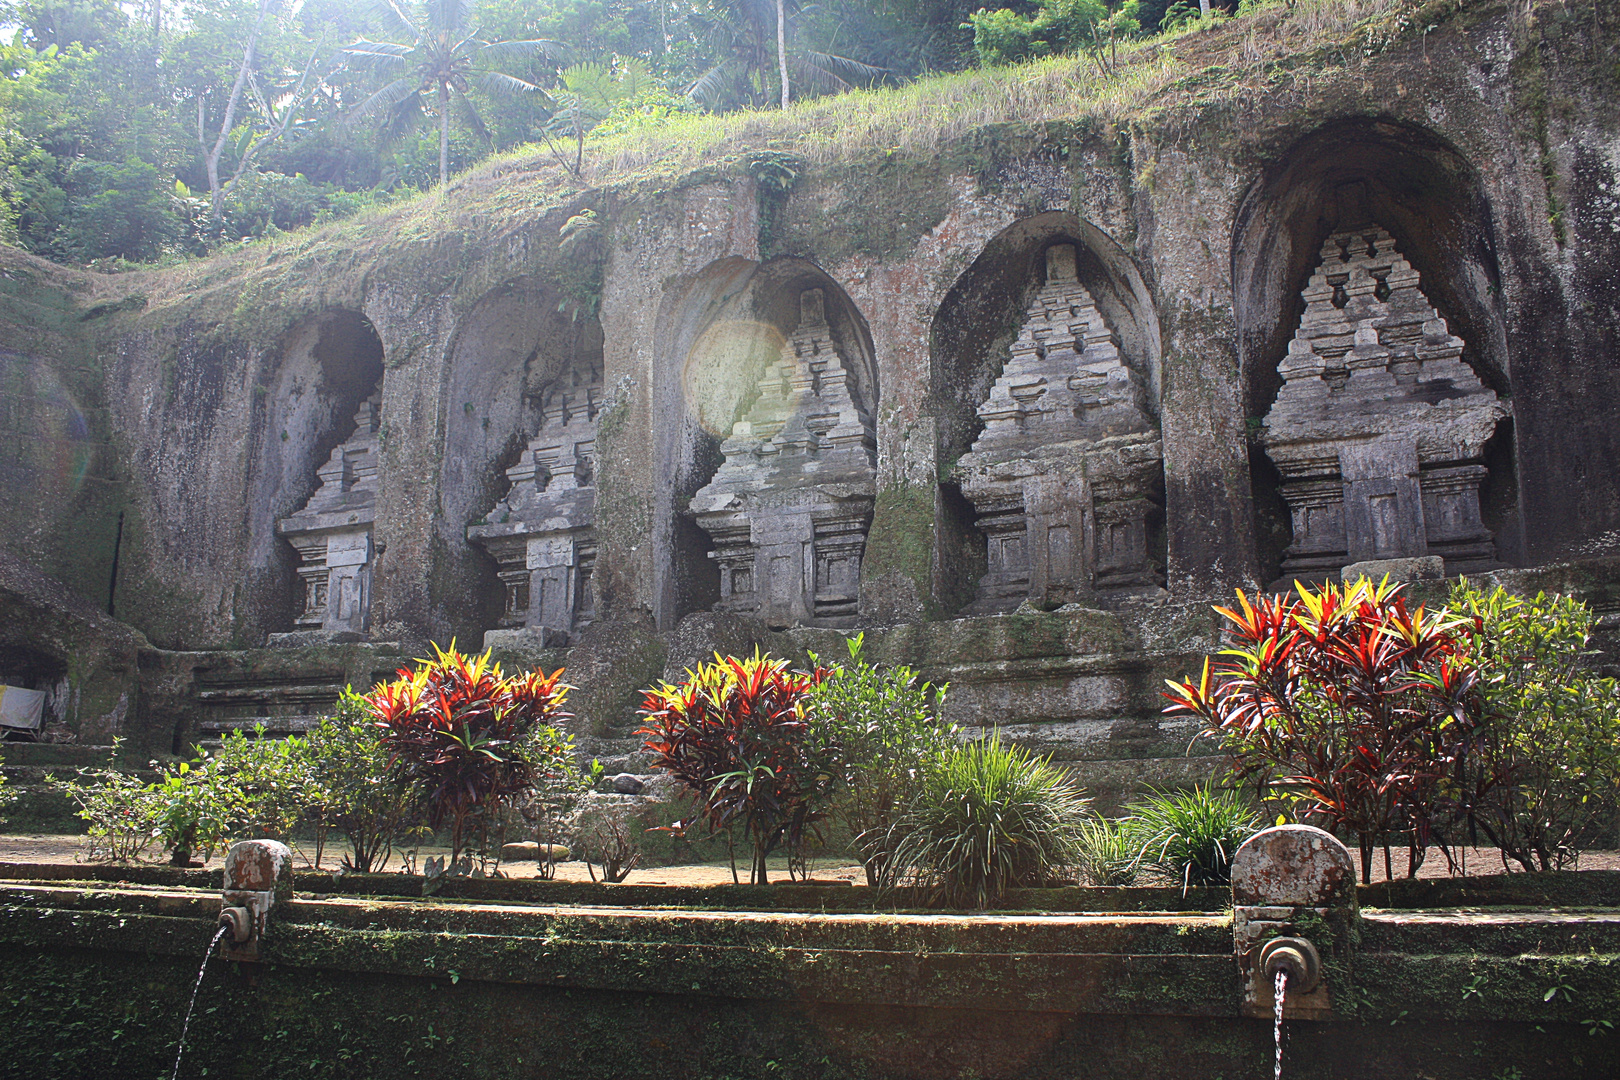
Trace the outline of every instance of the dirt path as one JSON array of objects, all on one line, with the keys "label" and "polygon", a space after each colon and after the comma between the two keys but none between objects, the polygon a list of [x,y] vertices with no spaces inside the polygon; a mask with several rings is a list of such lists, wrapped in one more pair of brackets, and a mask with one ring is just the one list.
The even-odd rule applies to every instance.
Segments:
[{"label": "dirt path", "polygon": [[[0,862],[72,863],[86,860],[86,837],[73,835],[0,835]],[[728,863],[636,868],[627,880],[637,884],[696,885],[731,883],[732,877]],[[815,880],[842,880],[864,885],[864,871],[860,866],[839,858],[813,861],[810,873]],[[1495,848],[1470,848],[1463,851],[1468,876],[1487,876],[1503,873],[1501,860]],[[1620,870],[1620,851],[1605,850],[1583,853],[1578,869]],[[1418,875],[1421,879],[1451,877],[1445,859],[1437,849],[1431,849]],[[583,862],[574,861],[556,864],[556,879],[569,881],[590,881],[589,871]],[[500,872],[510,877],[533,878],[539,873],[534,862],[501,863]],[[340,844],[329,844],[322,856],[322,870],[335,870],[341,863],[345,848]],[[300,867],[313,868],[313,845],[305,842],[292,845]],[[426,858],[448,855],[448,848],[424,847],[416,850],[414,866],[418,868]],[[772,881],[787,879],[786,860],[772,859],[769,868]],[[1397,879],[1405,876],[1406,854],[1403,850],[1392,852],[1392,865]],[[397,872],[406,865],[405,853],[394,853],[384,870]],[[1373,882],[1385,880],[1381,848],[1375,855]],[[164,861],[154,852],[141,861],[160,864]],[[207,865],[215,868],[223,861],[221,851]],[[748,868],[740,868],[745,882]]]},{"label": "dirt path", "polygon": [[[87,838],[81,835],[0,835],[0,862],[69,863],[86,861]],[[729,863],[636,868],[628,880],[637,884],[695,885],[731,883],[732,879]],[[810,865],[814,880],[847,880],[864,884],[864,869],[845,860],[820,860]],[[591,881],[585,863],[573,861],[556,864],[556,879],[571,881]],[[535,862],[502,862],[500,872],[509,877],[532,878],[539,874]],[[322,857],[322,870],[337,870],[346,849],[341,843],[327,845]],[[314,848],[308,841],[291,844],[299,868],[313,868]],[[419,869],[426,858],[449,855],[446,847],[429,846],[416,849],[414,865]],[[772,859],[769,864],[771,880],[787,879],[786,860]],[[384,870],[397,872],[405,866],[405,853],[394,853]],[[140,861],[161,866],[165,861],[154,848]],[[205,864],[211,868],[220,866],[224,857],[221,851]],[[745,882],[748,870],[746,865],[739,868]]]}]

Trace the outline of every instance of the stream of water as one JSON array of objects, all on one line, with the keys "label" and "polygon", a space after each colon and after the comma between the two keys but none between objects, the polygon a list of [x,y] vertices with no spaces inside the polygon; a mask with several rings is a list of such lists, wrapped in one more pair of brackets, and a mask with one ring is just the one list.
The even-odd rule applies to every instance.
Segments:
[{"label": "stream of water", "polygon": [[173,1080],[178,1080],[180,1065],[186,1041],[190,1021],[207,964],[219,942],[229,928],[222,924],[211,941],[200,968],[195,982],[183,1025],[173,1073]]},{"label": "stream of water", "polygon": [[1287,982],[1287,972],[1279,968],[1275,975],[1274,988],[1274,1033],[1275,1055],[1274,1080],[1281,1080],[1282,1074],[1283,1046],[1282,1030]]}]

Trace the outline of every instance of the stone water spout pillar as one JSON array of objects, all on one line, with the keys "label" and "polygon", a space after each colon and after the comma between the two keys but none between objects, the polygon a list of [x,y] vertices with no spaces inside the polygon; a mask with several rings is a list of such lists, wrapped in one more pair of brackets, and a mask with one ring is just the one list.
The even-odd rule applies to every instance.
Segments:
[{"label": "stone water spout pillar", "polygon": [[1242,1015],[1268,1019],[1274,1016],[1274,970],[1280,965],[1290,972],[1284,1015],[1287,1019],[1332,1019],[1334,989],[1335,978],[1347,977],[1358,912],[1354,864],[1346,847],[1330,833],[1310,826],[1292,825],[1265,829],[1245,842],[1232,857],[1234,944],[1240,972]]},{"label": "stone water spout pillar", "polygon": [[596,552],[594,521],[596,424],[603,393],[600,369],[577,369],[545,395],[540,433],[527,444],[518,463],[506,471],[512,487],[482,522],[468,526],[467,537],[495,557],[506,594],[500,628],[485,633],[485,647],[526,638],[548,647],[566,645],[593,616],[592,578]]},{"label": "stone water spout pillar", "polygon": [[823,291],[813,288],[800,294],[801,322],[758,382],[758,399],[721,446],[725,459],[712,480],[693,497],[690,508],[698,524],[713,538],[722,583],[718,609],[756,616],[776,629],[801,624],[841,627],[852,626],[858,613],[860,569],[875,496],[875,437],[872,419],[857,397],[848,366],[838,352],[825,316]]},{"label": "stone water spout pillar", "polygon": [[[297,572],[303,587],[302,611],[294,623],[302,631],[314,631],[332,641],[362,640],[369,630],[372,574],[375,561],[373,531],[380,462],[380,388],[363,403],[355,415],[356,431],[333,451],[327,463],[316,472],[321,485],[301,510],[279,521],[276,529],[299,553]],[[288,639],[290,635],[271,635],[271,642]]]},{"label": "stone water spout pillar", "polygon": [[987,542],[988,569],[969,614],[1009,611],[1026,600],[1041,604],[1094,601],[1100,595],[1153,594],[1163,579],[1150,553],[1149,534],[1162,506],[1163,454],[1158,429],[1142,406],[1147,394],[1138,373],[1125,362],[1110,327],[1076,274],[1076,247],[1061,243],[1047,250],[1045,283],[1034,296],[1004,369],[978,412],[985,428],[955,470]]},{"label": "stone water spout pillar", "polygon": [[222,908],[219,923],[229,930],[222,943],[221,957],[228,960],[258,961],[269,912],[277,904],[291,900],[293,894],[291,853],[285,844],[270,840],[251,840],[233,844],[226,857],[223,873]]},{"label": "stone water spout pillar", "polygon": [[1421,292],[1418,274],[1396,249],[1394,237],[1376,224],[1331,234],[1321,249],[1320,262],[1303,293],[1307,307],[1279,370],[1284,384],[1263,423],[1262,443],[1282,475],[1281,493],[1292,516],[1293,542],[1283,556],[1281,587],[1296,578],[1337,578],[1343,566],[1366,561],[1442,557],[1446,574],[1476,572],[1496,565],[1493,536],[1481,519],[1479,491],[1488,474],[1483,448],[1509,410],[1461,358],[1465,346]]}]

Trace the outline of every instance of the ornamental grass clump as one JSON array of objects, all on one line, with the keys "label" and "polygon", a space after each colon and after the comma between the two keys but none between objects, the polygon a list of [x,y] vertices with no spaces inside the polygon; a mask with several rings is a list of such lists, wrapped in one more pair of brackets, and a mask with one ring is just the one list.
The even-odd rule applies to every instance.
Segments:
[{"label": "ornamental grass clump", "polygon": [[1047,885],[1076,863],[1088,801],[1065,773],[1021,748],[1002,744],[999,735],[949,749],[926,773],[921,789],[894,827],[895,840],[885,874],[885,885],[910,884],[925,890],[932,902],[952,907],[981,909],[993,906],[1010,888]]},{"label": "ornamental grass clump", "polygon": [[1143,875],[1142,846],[1134,832],[1132,821],[1092,816],[1082,822],[1079,834],[1076,862],[1083,884],[1105,887],[1124,887],[1138,885]]},{"label": "ornamental grass clump", "polygon": [[1209,782],[1180,792],[1152,791],[1129,805],[1123,831],[1137,849],[1137,857],[1143,867],[1149,868],[1187,889],[1194,887],[1225,887],[1231,884],[1231,860],[1238,847],[1259,829],[1261,822],[1249,799],[1239,791],[1217,788]]},{"label": "ornamental grass clump", "polygon": [[562,668],[548,676],[538,671],[505,677],[488,652],[474,658],[457,652],[453,642],[447,651],[434,646],[435,658],[418,661],[416,670],[400,669],[396,681],[378,686],[366,696],[378,725],[391,779],[409,788],[433,829],[451,822],[451,867],[457,866],[468,839],[468,826],[487,825],[503,807],[545,775],[563,769],[572,752],[570,741],[558,727],[572,716],[562,709],[569,687],[561,681]]}]

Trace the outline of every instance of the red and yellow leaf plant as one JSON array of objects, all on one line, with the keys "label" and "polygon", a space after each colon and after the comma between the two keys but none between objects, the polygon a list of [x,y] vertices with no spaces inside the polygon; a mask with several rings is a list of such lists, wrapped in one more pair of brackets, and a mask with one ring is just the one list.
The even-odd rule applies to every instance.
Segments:
[{"label": "red and yellow leaf plant", "polygon": [[[1414,875],[1433,834],[1444,786],[1463,761],[1482,719],[1478,669],[1465,654],[1473,621],[1442,609],[1409,608],[1397,585],[1363,578],[1350,585],[1296,586],[1296,593],[1256,597],[1253,603],[1239,590],[1236,608],[1216,607],[1226,621],[1227,648],[1195,680],[1169,681],[1167,714],[1190,713],[1204,720],[1204,736],[1218,740],[1240,778],[1255,784],[1262,799],[1283,801],[1299,819],[1354,833],[1359,841],[1363,881],[1370,879],[1373,852],[1380,839],[1403,832],[1409,840],[1408,875]],[[1384,843],[1385,871],[1389,875],[1389,846]]]},{"label": "red and yellow leaf plant", "polygon": [[558,726],[572,717],[562,708],[570,687],[562,682],[562,668],[548,676],[537,670],[506,677],[487,651],[476,658],[458,652],[453,641],[447,651],[434,646],[434,659],[417,661],[416,669],[398,669],[399,679],[377,687],[365,696],[379,726],[390,779],[408,786],[435,830],[448,818],[451,825],[451,865],[457,864],[467,843],[469,823],[486,822],[501,806],[561,765],[572,747]]},{"label": "red and yellow leaf plant", "polygon": [[815,740],[808,738],[810,717],[806,697],[831,672],[818,664],[811,672],[791,670],[788,662],[757,653],[752,658],[720,657],[689,672],[679,686],[665,683],[644,692],[642,736],[658,767],[668,772],[694,801],[696,814],[669,827],[678,834],[700,822],[729,837],[738,826],[753,842],[752,884],[766,884],[766,857],[779,847],[798,851],[808,831],[824,817],[837,772],[818,759]]}]

